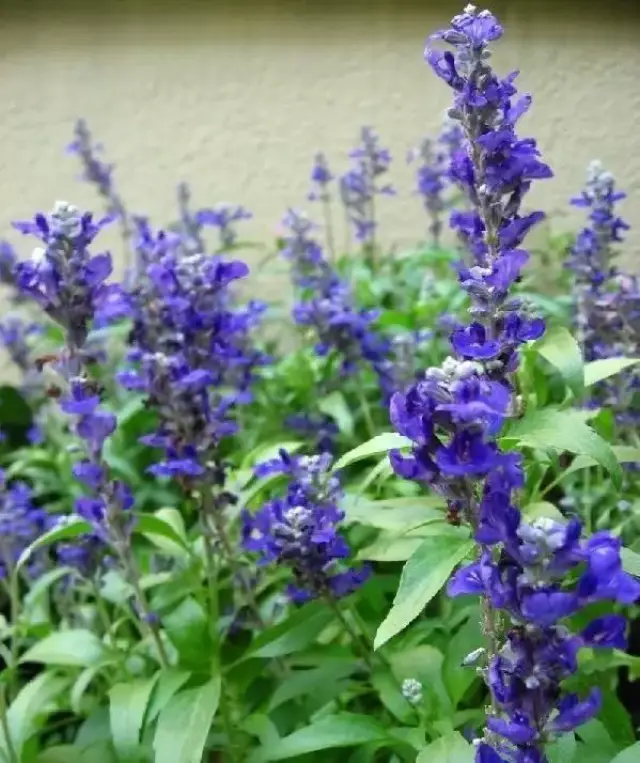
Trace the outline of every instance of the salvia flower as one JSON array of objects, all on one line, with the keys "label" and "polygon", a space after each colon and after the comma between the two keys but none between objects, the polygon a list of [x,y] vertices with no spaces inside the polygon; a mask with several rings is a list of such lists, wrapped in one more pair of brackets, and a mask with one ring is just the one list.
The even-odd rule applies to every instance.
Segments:
[{"label": "salvia flower", "polygon": [[[0,469],[0,579],[7,578],[12,572],[23,551],[47,529],[52,526],[53,518],[44,510],[36,506],[31,489],[25,483],[19,482],[8,483],[4,471]],[[31,561],[38,567],[38,558]]]},{"label": "salvia flower", "polygon": [[242,206],[225,203],[219,203],[213,207],[199,210],[194,217],[201,226],[211,226],[217,230],[219,238],[219,244],[218,251],[222,252],[227,251],[233,248],[237,242],[238,236],[235,226],[240,221],[252,219],[253,215]]},{"label": "salvia flower", "polygon": [[157,433],[145,437],[145,442],[165,450],[165,458],[151,469],[158,475],[195,477],[204,474],[208,453],[226,436],[236,431],[232,413],[235,406],[251,399],[250,388],[258,368],[266,362],[266,357],[253,346],[252,333],[259,323],[264,309],[263,303],[251,302],[245,307],[235,305],[229,287],[248,274],[248,267],[241,261],[226,261],[219,256],[202,253],[185,254],[179,247],[170,245],[162,234],[149,237],[150,249],[144,257],[147,264],[144,275],[130,295],[134,310],[134,324],[130,339],[132,368],[119,375],[120,382],[127,388],[147,392],[148,405],[159,413],[160,422]]},{"label": "salvia flower", "polygon": [[461,148],[464,134],[459,123],[447,118],[439,135],[436,140],[429,137],[424,138],[418,146],[409,152],[408,161],[416,164],[416,194],[420,196],[430,221],[429,228],[430,242],[436,247],[440,245],[443,226],[443,217],[449,203],[445,195],[450,184],[449,169],[453,155]]},{"label": "salvia flower", "polygon": [[373,244],[376,228],[375,209],[375,198],[380,195],[394,195],[395,191],[390,184],[380,182],[382,177],[387,173],[391,162],[389,150],[381,147],[378,135],[369,127],[363,127],[360,134],[360,143],[348,154],[354,162],[353,167],[340,177],[340,196],[349,221],[353,228],[356,239],[364,244]]},{"label": "salvia flower", "polygon": [[329,201],[329,186],[334,177],[330,170],[326,156],[323,152],[316,152],[310,178],[312,186],[312,190],[309,194],[308,198],[312,201],[318,200],[324,202]]},{"label": "salvia flower", "polygon": [[129,216],[124,203],[115,186],[113,179],[114,165],[103,161],[100,157],[105,148],[102,144],[94,142],[92,135],[87,123],[84,119],[77,119],[74,131],[74,139],[67,147],[68,152],[78,156],[82,164],[83,170],[82,180],[93,184],[104,201],[108,214],[118,219],[126,244],[130,240],[132,233]]},{"label": "salvia flower", "polygon": [[[637,278],[619,272],[616,266],[617,244],[623,240],[623,234],[629,227],[617,214],[616,205],[625,198],[625,194],[617,190],[614,176],[604,168],[600,162],[594,161],[589,165],[586,185],[580,196],[572,199],[572,205],[588,211],[588,225],[580,231],[565,263],[573,274],[573,291],[577,337],[587,361],[619,356],[636,356],[640,337],[640,292],[637,285]],[[632,370],[620,374],[613,382],[600,383],[592,392],[590,403],[608,406],[614,410],[620,423],[632,413],[634,393],[637,386],[637,374]]]},{"label": "salvia flower", "polygon": [[[531,103],[529,95],[516,100],[515,74],[500,80],[490,68],[488,44],[502,36],[502,27],[491,13],[469,6],[452,21],[452,27],[431,37],[453,46],[453,52],[427,48],[426,60],[456,94],[450,116],[462,125],[465,135],[464,149],[455,153],[451,174],[470,201],[471,211],[464,214],[475,265],[459,268],[461,284],[471,297],[471,324],[452,327],[451,344],[455,357],[447,358],[440,368],[429,368],[420,381],[391,398],[391,419],[397,430],[414,442],[409,456],[391,452],[391,463],[398,475],[424,483],[447,499],[451,523],[468,522],[480,547],[480,560],[458,571],[449,587],[451,595],[476,594],[483,598],[483,625],[489,644],[485,677],[494,701],[485,737],[478,747],[477,763],[547,763],[543,745],[555,735],[574,728],[596,714],[599,700],[595,693],[581,700],[572,695],[562,698],[560,682],[576,670],[576,652],[581,644],[611,646],[623,644],[624,620],[615,617],[597,621],[575,637],[559,623],[587,604],[605,599],[628,603],[638,597],[640,586],[621,570],[618,542],[605,533],[581,542],[581,526],[576,520],[565,525],[542,519],[530,525],[523,520],[514,497],[525,481],[520,455],[501,452],[495,439],[505,419],[519,412],[511,375],[519,365],[519,346],[542,335],[545,324],[509,293],[529,255],[519,247],[528,229],[540,219],[541,213],[519,214],[520,204],[532,181],[552,175],[539,158],[534,141],[517,137],[514,125]],[[503,631],[500,610],[509,614],[512,626]],[[575,586],[567,582],[575,567],[581,574]]]},{"label": "salvia flower", "polygon": [[378,311],[357,309],[349,286],[343,281],[324,258],[322,250],[312,237],[313,227],[305,216],[290,210],[282,223],[287,230],[284,239],[283,255],[290,261],[295,285],[302,288],[300,299],[294,306],[292,314],[296,323],[311,330],[316,338],[315,350],[318,355],[325,356],[335,353],[340,360],[341,369],[344,374],[354,373],[364,365],[370,366],[378,376],[382,390],[388,395],[393,386],[389,365],[389,346],[387,340],[375,332],[372,326],[378,315]]},{"label": "salvia flower", "polygon": [[345,566],[350,553],[349,545],[339,532],[338,526],[344,518],[344,512],[337,506],[342,493],[336,476],[330,473],[331,458],[326,454],[319,456],[293,456],[282,450],[279,458],[257,467],[256,474],[261,475],[279,473],[287,475],[289,479],[286,496],[270,500],[254,515],[244,511],[242,537],[245,550],[258,554],[261,564],[275,563],[290,567],[294,581],[288,588],[288,596],[296,602],[325,597],[340,598],[347,595],[364,582],[369,572],[368,568],[352,569]]},{"label": "salvia flower", "polygon": [[23,233],[37,236],[46,245],[35,249],[30,260],[17,262],[15,269],[17,284],[24,294],[33,299],[49,317],[65,329],[70,347],[77,351],[85,345],[91,324],[100,325],[128,314],[128,305],[118,285],[105,283],[112,272],[112,261],[109,253],[91,254],[89,247],[101,229],[110,221],[108,217],[95,222],[90,213],[82,213],[73,205],[62,201],[57,203],[49,215],[37,214],[33,221],[14,223],[14,227]]}]

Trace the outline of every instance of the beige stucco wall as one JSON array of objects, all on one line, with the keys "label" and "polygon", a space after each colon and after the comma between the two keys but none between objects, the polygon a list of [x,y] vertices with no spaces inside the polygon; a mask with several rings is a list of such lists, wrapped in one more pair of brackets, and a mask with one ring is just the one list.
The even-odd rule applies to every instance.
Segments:
[{"label": "beige stucco wall", "polygon": [[[76,164],[62,153],[77,115],[86,117],[116,163],[118,184],[132,209],[147,212],[162,222],[172,217],[174,185],[182,178],[191,181],[199,203],[227,200],[246,204],[256,215],[247,229],[253,238],[269,238],[287,206],[299,204],[305,197],[311,156],[318,147],[327,151],[338,169],[345,166],[344,156],[362,124],[375,125],[398,159],[391,178],[402,191],[399,198],[380,204],[384,238],[409,244],[421,235],[423,220],[418,202],[410,195],[411,176],[403,161],[406,149],[422,135],[435,129],[451,96],[421,60],[426,35],[446,23],[459,4],[448,2],[361,2],[244,2],[129,2],[74,3],[13,0],[0,6],[0,229],[61,197],[89,206],[98,203],[91,190],[75,181]],[[519,66],[522,86],[535,94],[534,110],[523,125],[538,140],[557,177],[537,188],[533,199],[549,211],[564,211],[567,198],[580,187],[587,161],[599,156],[617,175],[632,195],[623,212],[640,230],[640,24],[634,10],[639,0],[603,3],[599,14],[589,2],[544,4],[522,0],[501,0],[493,6],[507,27],[507,38],[499,47],[494,61],[503,72]],[[639,234],[631,237],[624,258],[632,265],[640,246]]]}]

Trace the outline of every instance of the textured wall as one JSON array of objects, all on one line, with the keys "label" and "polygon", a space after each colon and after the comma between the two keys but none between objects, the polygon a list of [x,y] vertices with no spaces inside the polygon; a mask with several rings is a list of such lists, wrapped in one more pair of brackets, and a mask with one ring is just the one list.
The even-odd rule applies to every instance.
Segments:
[{"label": "textured wall", "polygon": [[[339,167],[361,124],[375,125],[398,159],[392,179],[402,190],[401,198],[389,200],[381,210],[386,239],[409,245],[420,234],[423,221],[418,203],[410,194],[410,174],[403,162],[406,149],[423,134],[436,129],[450,93],[421,60],[426,35],[446,23],[459,5],[448,2],[355,1],[319,2],[175,2],[167,6],[157,2],[50,3],[11,0],[0,7],[0,229],[61,197],[95,206],[93,193],[75,181],[75,159],[62,155],[76,117],[85,116],[117,165],[117,181],[130,207],[164,221],[172,215],[174,185],[181,179],[191,180],[198,202],[228,201],[245,203],[256,215],[249,234],[264,239],[272,234],[287,205],[299,204],[307,192],[307,173],[314,149],[324,148]],[[535,94],[534,109],[524,125],[538,140],[557,177],[536,190],[535,201],[550,211],[566,210],[566,199],[581,186],[586,162],[597,156],[607,163],[637,200],[640,196],[640,51],[637,0],[626,0],[619,14],[613,0],[598,14],[589,2],[528,3],[524,0],[500,0],[493,5],[509,31],[494,60],[500,70],[522,69],[521,86]],[[640,204],[629,201],[623,211],[640,230]],[[631,263],[640,239],[630,238],[625,260]]]}]

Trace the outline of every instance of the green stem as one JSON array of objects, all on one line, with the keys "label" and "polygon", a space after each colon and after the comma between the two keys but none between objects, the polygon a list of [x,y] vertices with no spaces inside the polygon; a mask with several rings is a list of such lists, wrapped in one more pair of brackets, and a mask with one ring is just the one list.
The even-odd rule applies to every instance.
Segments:
[{"label": "green stem", "polygon": [[20,614],[20,601],[19,578],[16,570],[12,569],[10,573],[9,585],[10,615],[12,624],[10,646],[11,661],[10,670],[10,697],[14,699],[17,693],[18,675],[19,642],[18,635],[18,625]]},{"label": "green stem", "polygon": [[9,763],[19,763],[17,754],[13,742],[7,716],[7,707],[5,695],[5,688],[3,684],[0,688],[0,723],[6,742],[6,749],[9,759]]},{"label": "green stem", "polygon": [[336,254],[333,231],[331,211],[331,204],[329,196],[325,196],[323,199],[323,209],[325,224],[326,241],[330,256],[330,261],[333,266],[336,261]]},{"label": "green stem", "polygon": [[129,546],[123,548],[121,544],[116,545],[127,581],[132,587],[145,628],[153,641],[157,651],[159,660],[163,668],[170,668],[170,662],[164,645],[161,638],[158,626],[153,617],[151,611],[146,595],[141,585],[139,572],[136,563]]},{"label": "green stem", "polygon": [[360,384],[356,384],[357,393],[360,404],[361,411],[363,416],[369,437],[372,438],[376,435],[376,429],[373,420],[368,402]]}]

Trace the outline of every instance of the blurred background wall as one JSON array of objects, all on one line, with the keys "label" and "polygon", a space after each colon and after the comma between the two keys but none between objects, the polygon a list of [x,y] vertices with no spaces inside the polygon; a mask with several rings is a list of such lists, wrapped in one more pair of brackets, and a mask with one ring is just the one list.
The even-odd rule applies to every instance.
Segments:
[{"label": "blurred background wall", "polygon": [[[436,130],[451,96],[447,88],[422,61],[426,35],[446,24],[463,2],[390,0],[175,0],[169,3],[138,0],[71,2],[64,0],[2,0],[0,8],[0,235],[12,220],[49,208],[57,198],[96,208],[99,203],[91,189],[77,182],[76,159],[63,155],[77,117],[84,116],[116,165],[116,181],[130,208],[163,223],[174,218],[174,190],[178,181],[189,180],[199,205],[222,201],[244,203],[256,216],[246,229],[251,238],[271,238],[287,206],[305,204],[309,168],[314,150],[325,149],[337,171],[346,165],[345,155],[363,124],[374,125],[397,159],[391,178],[401,191],[399,197],[380,205],[382,239],[405,246],[419,238],[425,227],[419,203],[411,194],[411,174],[405,163],[406,150],[423,135]],[[600,157],[630,193],[623,212],[636,228],[625,250],[625,263],[633,267],[640,247],[640,0],[593,2],[586,0],[494,0],[491,7],[508,29],[493,60],[501,72],[521,68],[520,88],[534,93],[534,107],[522,128],[536,137],[557,178],[539,185],[532,200],[554,215],[554,227],[560,231],[579,219],[567,216],[567,199],[580,188],[588,161]]]}]

